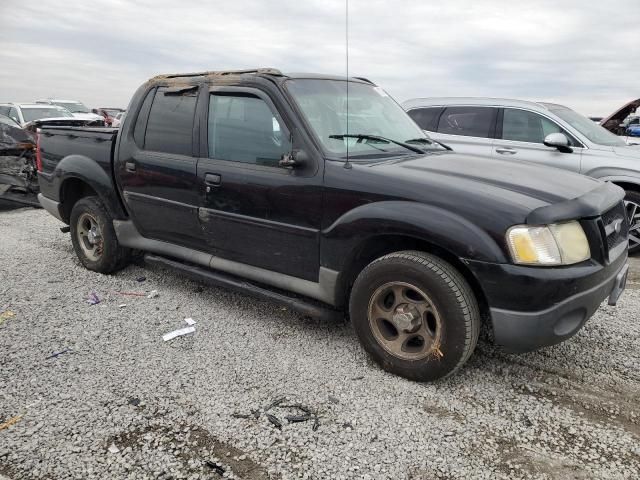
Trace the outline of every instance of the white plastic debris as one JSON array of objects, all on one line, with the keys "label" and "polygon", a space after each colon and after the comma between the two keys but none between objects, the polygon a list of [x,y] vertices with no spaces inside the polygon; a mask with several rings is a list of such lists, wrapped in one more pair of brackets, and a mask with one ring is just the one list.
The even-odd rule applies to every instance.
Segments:
[{"label": "white plastic debris", "polygon": [[113,454],[115,454],[119,452],[120,451],[118,447],[113,443],[108,447],[108,451]]},{"label": "white plastic debris", "polygon": [[197,322],[190,317],[189,318],[185,318],[184,320],[187,325],[192,326],[196,324]]},{"label": "white plastic debris", "polygon": [[189,326],[184,328],[176,330],[175,330],[166,334],[162,337],[165,342],[173,339],[179,336],[190,334],[195,332],[195,327],[193,326]]},{"label": "white plastic debris", "polygon": [[126,304],[121,304],[120,303],[119,308],[124,308],[128,305]]},{"label": "white plastic debris", "polygon": [[153,290],[148,294],[147,298],[155,298],[159,296],[159,292],[157,290]]}]

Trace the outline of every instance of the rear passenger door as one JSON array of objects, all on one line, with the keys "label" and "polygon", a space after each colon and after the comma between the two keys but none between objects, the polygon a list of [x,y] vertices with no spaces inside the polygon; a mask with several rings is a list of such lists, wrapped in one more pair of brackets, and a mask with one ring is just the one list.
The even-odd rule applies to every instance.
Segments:
[{"label": "rear passenger door", "polygon": [[197,169],[201,199],[199,217],[207,245],[212,254],[235,262],[317,282],[319,270],[319,235],[322,207],[322,169],[310,158],[301,168],[287,169],[278,165],[282,156],[292,151],[291,136],[292,126],[285,123],[283,116],[269,96],[260,89],[247,87],[212,87],[203,121],[203,151]]},{"label": "rear passenger door", "polygon": [[493,139],[495,133],[497,113],[497,108],[486,106],[448,106],[442,111],[437,121],[436,132],[433,138],[449,146],[456,152],[475,155],[490,158],[492,154]]},{"label": "rear passenger door", "polygon": [[[496,138],[493,149],[493,157],[515,161],[526,161],[569,170],[580,172],[582,145],[572,136],[552,120],[536,112],[518,108],[504,108],[500,113]],[[572,145],[573,153],[568,153],[561,152],[556,148],[544,146],[544,138],[551,133],[562,133],[566,135]]]},{"label": "rear passenger door", "polygon": [[117,174],[125,203],[136,226],[143,236],[194,248],[202,248],[202,236],[197,214],[199,199],[196,183],[197,156],[193,156],[198,140],[197,130],[194,126],[198,90],[197,86],[189,85],[178,87],[158,87],[149,91],[137,116],[131,138],[121,141],[121,147],[118,153]]}]

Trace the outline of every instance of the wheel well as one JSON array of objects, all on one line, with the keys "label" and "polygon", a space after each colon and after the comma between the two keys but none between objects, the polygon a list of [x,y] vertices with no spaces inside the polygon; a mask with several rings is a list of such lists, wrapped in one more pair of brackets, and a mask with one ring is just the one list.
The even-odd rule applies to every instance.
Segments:
[{"label": "wheel well", "polygon": [[613,181],[612,183],[622,188],[626,191],[634,191],[640,193],[640,185],[632,183],[625,182],[621,182]]},{"label": "wheel well", "polygon": [[61,187],[61,212],[63,219],[66,223],[69,223],[72,210],[76,202],[83,198],[89,196],[97,196],[96,191],[88,184],[82,180],[76,178],[72,178],[65,181],[64,182]]},{"label": "wheel well", "polygon": [[456,268],[463,276],[472,289],[477,299],[483,320],[489,318],[489,309],[485,294],[476,278],[465,264],[454,254],[429,242],[414,237],[391,235],[382,235],[371,238],[358,247],[352,255],[340,277],[340,291],[345,293],[342,305],[348,305],[351,289],[359,273],[371,262],[387,254],[404,250],[417,250],[433,254],[446,261]]}]

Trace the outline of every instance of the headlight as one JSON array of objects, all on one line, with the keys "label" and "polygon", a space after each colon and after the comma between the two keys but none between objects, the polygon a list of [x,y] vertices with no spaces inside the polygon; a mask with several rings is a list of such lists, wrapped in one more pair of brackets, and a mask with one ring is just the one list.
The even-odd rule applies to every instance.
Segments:
[{"label": "headlight", "polygon": [[522,225],[511,227],[507,232],[506,238],[513,261],[518,264],[548,266],[574,264],[589,259],[591,255],[587,237],[578,221],[542,226],[528,226]]}]

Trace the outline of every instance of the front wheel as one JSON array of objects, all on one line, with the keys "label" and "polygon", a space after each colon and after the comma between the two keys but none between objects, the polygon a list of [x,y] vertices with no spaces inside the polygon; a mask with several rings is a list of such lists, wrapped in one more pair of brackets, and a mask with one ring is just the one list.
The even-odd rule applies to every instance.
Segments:
[{"label": "front wheel", "polygon": [[627,190],[624,201],[627,213],[627,217],[629,222],[629,253],[634,254],[640,252],[640,193],[635,191]]},{"label": "front wheel", "polygon": [[463,277],[452,265],[433,255],[417,251],[403,251],[384,256],[369,264],[358,276],[352,290],[350,302],[350,315],[355,330],[363,346],[373,359],[386,370],[412,380],[431,381],[451,375],[467,361],[475,348],[478,338],[480,323],[479,309],[473,292]]},{"label": "front wheel", "polygon": [[73,247],[80,261],[87,269],[103,273],[110,273],[125,267],[130,257],[130,250],[119,245],[113,226],[113,219],[97,196],[91,196],[80,199],[73,207],[70,218],[70,230]]}]

